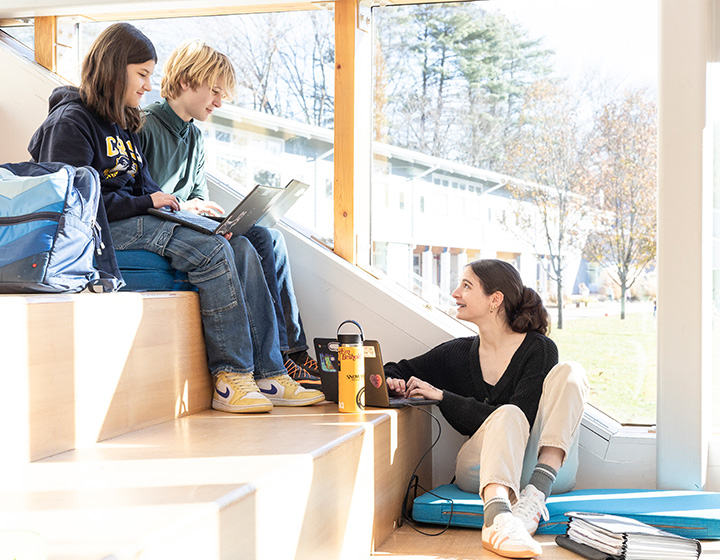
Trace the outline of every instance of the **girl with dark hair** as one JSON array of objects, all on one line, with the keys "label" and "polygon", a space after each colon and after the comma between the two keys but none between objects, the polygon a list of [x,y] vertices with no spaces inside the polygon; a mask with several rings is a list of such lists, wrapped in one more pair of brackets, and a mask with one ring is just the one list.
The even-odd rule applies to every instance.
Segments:
[{"label": "girl with dark hair", "polygon": [[150,79],[158,59],[152,43],[141,31],[126,22],[109,26],[99,35],[83,61],[81,88],[59,87],[51,94],[49,115],[34,135],[28,148],[35,161],[55,161],[77,166],[91,166],[99,173],[103,200],[115,248],[150,251],[167,258],[173,268],[187,273],[189,281],[198,289],[201,315],[210,371],[215,380],[214,408],[229,412],[268,412],[275,406],[305,406],[325,400],[322,392],[303,388],[288,376],[281,354],[274,308],[257,254],[246,238],[234,240],[233,246],[222,236],[204,234],[148,214],[148,208],[168,207],[179,210],[178,199],[172,194],[164,193],[151,178],[140,148],[137,132],[143,124],[139,105],[144,93],[151,90]]},{"label": "girl with dark hair", "polygon": [[547,518],[546,499],[552,488],[556,494],[573,488],[578,465],[577,454],[579,427],[588,392],[588,382],[583,368],[575,362],[558,363],[557,346],[545,336],[549,325],[549,316],[538,293],[524,285],[516,269],[504,261],[487,259],[473,262],[465,267],[460,285],[452,294],[458,306],[457,318],[476,324],[480,336],[450,340],[415,358],[385,365],[388,387],[394,394],[440,400],[439,408],[452,427],[470,438],[459,451],[456,463],[456,483],[462,490],[479,494],[484,504],[483,546],[502,556],[513,558],[530,558],[542,553],[542,548],[532,537],[542,516]]}]

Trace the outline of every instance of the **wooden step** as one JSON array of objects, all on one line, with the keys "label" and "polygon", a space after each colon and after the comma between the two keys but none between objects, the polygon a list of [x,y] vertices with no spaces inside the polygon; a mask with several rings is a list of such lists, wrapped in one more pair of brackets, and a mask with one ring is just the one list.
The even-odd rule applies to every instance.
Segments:
[{"label": "wooden step", "polygon": [[[22,466],[12,479],[3,475],[0,496],[0,533],[34,532],[42,539],[49,559],[151,558],[184,558],[317,559],[367,558],[375,544],[385,541],[394,529],[409,476],[430,444],[430,417],[416,409],[387,410],[369,409],[363,414],[339,414],[334,403],[300,408],[275,408],[269,415],[235,415],[209,410],[150,427]],[[424,484],[429,484],[431,465],[425,461],[419,471]]]},{"label": "wooden step", "polygon": [[0,295],[0,351],[3,357],[3,373],[0,383],[0,421],[3,426],[14,426],[13,430],[3,429],[0,439],[4,462],[19,463],[35,460],[209,408],[212,392],[206,361],[197,294],[189,292],[157,292],[153,293],[130,293],[20,296]]}]

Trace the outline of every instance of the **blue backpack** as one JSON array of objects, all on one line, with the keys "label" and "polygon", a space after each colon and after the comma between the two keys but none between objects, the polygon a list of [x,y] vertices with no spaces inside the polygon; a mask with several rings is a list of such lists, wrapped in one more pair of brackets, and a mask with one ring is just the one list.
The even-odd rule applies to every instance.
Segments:
[{"label": "blue backpack", "polygon": [[100,185],[98,173],[90,167],[75,167],[60,163],[42,163],[27,162],[0,165],[0,293],[78,292],[86,288],[96,292],[117,290],[124,284],[115,259],[104,206],[100,197]]}]

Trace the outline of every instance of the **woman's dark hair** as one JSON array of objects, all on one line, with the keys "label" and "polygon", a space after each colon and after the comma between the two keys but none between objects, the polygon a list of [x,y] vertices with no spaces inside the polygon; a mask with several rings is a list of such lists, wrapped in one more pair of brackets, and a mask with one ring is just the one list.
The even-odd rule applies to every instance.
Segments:
[{"label": "woman's dark hair", "polygon": [[137,28],[127,23],[117,23],[108,27],[100,34],[91,47],[82,64],[80,95],[86,106],[108,122],[116,123],[122,128],[136,133],[142,125],[142,113],[140,109],[127,107],[124,101],[127,85],[127,65],[144,63],[150,60],[157,62],[157,54],[151,41]]},{"label": "woman's dark hair", "polygon": [[485,294],[489,296],[498,291],[504,294],[503,307],[505,317],[511,329],[515,332],[524,333],[530,331],[534,331],[545,335],[549,328],[549,315],[539,295],[532,289],[524,285],[518,271],[509,263],[495,259],[480,259],[468,264],[481,283]]}]

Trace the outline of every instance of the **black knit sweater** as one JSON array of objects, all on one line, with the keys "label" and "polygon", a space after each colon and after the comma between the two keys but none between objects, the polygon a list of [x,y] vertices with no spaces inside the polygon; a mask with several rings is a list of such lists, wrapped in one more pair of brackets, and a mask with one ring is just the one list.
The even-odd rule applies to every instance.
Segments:
[{"label": "black knit sweater", "polygon": [[479,337],[460,338],[446,342],[415,358],[384,364],[386,376],[407,379],[414,376],[443,390],[443,398],[439,405],[442,414],[457,431],[465,435],[473,435],[491,413],[501,405],[514,404],[524,411],[531,428],[536,416],[544,379],[548,373],[558,362],[558,351],[554,341],[531,330],[513,356],[507,368],[495,386],[484,383],[479,358]]}]

